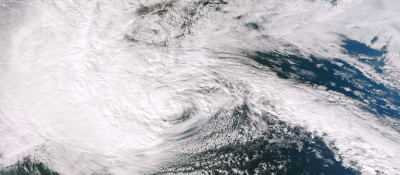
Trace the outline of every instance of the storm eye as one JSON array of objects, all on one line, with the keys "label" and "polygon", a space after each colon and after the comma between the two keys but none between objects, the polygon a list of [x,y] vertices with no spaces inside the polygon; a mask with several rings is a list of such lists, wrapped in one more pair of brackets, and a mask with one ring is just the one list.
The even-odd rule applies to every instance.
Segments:
[{"label": "storm eye", "polygon": [[178,123],[184,122],[190,119],[194,114],[194,110],[192,109],[185,109],[179,117],[173,120],[173,122]]}]

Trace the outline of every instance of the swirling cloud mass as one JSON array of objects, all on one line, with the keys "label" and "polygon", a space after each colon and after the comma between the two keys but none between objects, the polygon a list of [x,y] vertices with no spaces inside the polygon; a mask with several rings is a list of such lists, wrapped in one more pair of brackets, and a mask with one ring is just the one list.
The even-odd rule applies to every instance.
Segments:
[{"label": "swirling cloud mass", "polygon": [[0,1],[0,82],[0,174],[389,174],[398,174],[400,170],[400,129],[399,125],[400,89],[400,38],[399,13],[400,1],[372,0],[291,0],[284,1],[258,0],[125,0],[118,1],[106,0],[75,1],[71,0],[40,1]]}]

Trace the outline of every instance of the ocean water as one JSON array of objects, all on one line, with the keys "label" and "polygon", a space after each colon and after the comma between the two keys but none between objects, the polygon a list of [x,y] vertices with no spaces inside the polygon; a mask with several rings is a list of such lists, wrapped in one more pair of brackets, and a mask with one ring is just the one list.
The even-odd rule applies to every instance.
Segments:
[{"label": "ocean water", "polygon": [[20,1],[0,2],[0,38],[4,41],[0,46],[0,174],[389,174],[399,173],[400,149],[399,107],[400,103],[398,80],[400,76],[398,57],[400,42],[396,26],[399,3],[378,0],[360,1],[238,1],[234,0],[214,1],[123,1],[46,1],[24,2]]}]

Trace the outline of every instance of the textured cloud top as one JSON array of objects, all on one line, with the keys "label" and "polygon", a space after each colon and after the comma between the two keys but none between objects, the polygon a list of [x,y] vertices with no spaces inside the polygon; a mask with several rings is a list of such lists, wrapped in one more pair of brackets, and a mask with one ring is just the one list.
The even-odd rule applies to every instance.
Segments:
[{"label": "textured cloud top", "polygon": [[399,37],[398,14],[399,2],[376,0],[300,0],[278,1],[238,0],[102,1],[57,1],[0,1],[0,100],[0,174],[262,174],[395,174],[400,171],[399,84]]}]

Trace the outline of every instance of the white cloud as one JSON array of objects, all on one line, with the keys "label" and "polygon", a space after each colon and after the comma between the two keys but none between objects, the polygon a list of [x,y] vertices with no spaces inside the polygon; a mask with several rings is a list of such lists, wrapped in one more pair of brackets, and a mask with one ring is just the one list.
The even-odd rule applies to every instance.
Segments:
[{"label": "white cloud", "polygon": [[[338,8],[326,2],[323,9],[316,5],[308,6],[304,2],[292,7],[295,2],[275,5],[266,15],[262,7],[268,5],[247,4],[252,11],[243,10],[243,3],[234,1],[225,8],[229,12],[225,17],[219,12],[203,10],[204,15],[220,20],[219,25],[212,25],[216,21],[205,17],[200,19],[193,35],[182,40],[182,49],[159,47],[142,44],[128,44],[124,37],[134,25],[149,23],[148,27],[138,26],[144,31],[155,26],[163,26],[152,22],[163,22],[160,17],[143,17],[136,22],[135,3],[116,4],[109,2],[81,2],[77,4],[65,1],[45,4],[45,10],[30,21],[23,21],[19,33],[8,38],[7,43],[15,43],[12,48],[1,46],[0,50],[5,57],[7,68],[1,67],[2,87],[0,101],[1,117],[0,152],[5,166],[12,164],[24,157],[30,155],[47,162],[50,167],[57,171],[75,174],[80,172],[87,173],[107,171],[121,174],[126,170],[138,172],[155,166],[163,160],[175,155],[180,148],[174,135],[185,131],[197,122],[202,123],[221,109],[231,109],[245,102],[251,104],[251,110],[255,113],[270,112],[292,125],[298,125],[322,135],[326,143],[333,143],[339,149],[335,152],[344,158],[344,166],[351,166],[354,160],[364,173],[373,173],[377,170],[390,174],[399,171],[399,133],[383,120],[361,109],[363,104],[336,92],[327,91],[323,88],[295,84],[289,80],[282,80],[269,70],[239,56],[238,50],[279,51],[286,55],[294,50],[285,50],[284,43],[297,47],[302,55],[316,54],[325,57],[337,57],[345,59],[340,50],[340,39],[337,34],[343,34],[365,43],[377,35],[383,40],[390,38],[389,53],[396,52],[397,35],[393,17],[396,4],[375,4],[370,0],[357,5],[360,1],[337,1],[344,13],[336,14]],[[283,19],[284,15],[289,16],[299,13],[296,20],[311,21],[303,23],[293,30],[293,18]],[[252,31],[241,24],[246,21],[260,24],[261,31]],[[189,109],[195,112],[185,121],[176,123],[176,119]],[[209,146],[228,144],[220,138],[210,139]],[[155,41],[160,36],[152,35],[142,41]],[[277,35],[289,33],[278,39],[270,36],[272,30]],[[379,16],[369,11],[376,7],[376,13],[386,12]],[[233,18],[243,14],[243,19],[236,22]],[[192,150],[206,149],[193,145]],[[335,16],[318,19],[329,14]],[[391,26],[384,30],[378,26]],[[380,41],[372,47],[379,47]],[[280,19],[274,21],[267,18]],[[263,36],[268,39],[258,39]]]}]

